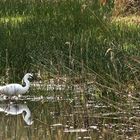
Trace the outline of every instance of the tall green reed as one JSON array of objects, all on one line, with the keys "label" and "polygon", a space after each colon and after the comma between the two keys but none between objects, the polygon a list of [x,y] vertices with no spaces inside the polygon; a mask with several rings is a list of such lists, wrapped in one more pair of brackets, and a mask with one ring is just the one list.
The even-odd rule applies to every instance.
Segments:
[{"label": "tall green reed", "polygon": [[125,65],[127,56],[134,54],[139,55],[137,49],[133,49],[129,44],[134,44],[138,49],[138,39],[139,35],[137,32],[138,27],[135,29],[124,26],[114,24],[109,21],[113,4],[113,2],[110,2],[105,5],[101,5],[98,0],[92,1],[65,0],[51,1],[19,1],[16,0],[12,2],[6,1],[1,1],[1,9],[0,13],[2,18],[0,23],[1,37],[1,67],[0,69],[2,75],[4,73],[6,67],[5,54],[7,48],[8,52],[8,60],[11,74],[15,73],[15,76],[17,73],[21,74],[27,71],[43,69],[54,74],[66,74],[72,76],[90,73],[94,73],[98,81],[108,84],[118,84],[124,80],[130,78],[126,72],[129,68]]}]

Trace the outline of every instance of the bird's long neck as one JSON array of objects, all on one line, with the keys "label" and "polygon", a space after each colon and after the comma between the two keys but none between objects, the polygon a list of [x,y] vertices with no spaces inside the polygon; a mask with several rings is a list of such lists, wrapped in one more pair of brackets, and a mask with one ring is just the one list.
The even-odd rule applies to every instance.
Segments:
[{"label": "bird's long neck", "polygon": [[27,78],[23,78],[22,83],[22,87],[25,89],[23,90],[28,90],[30,86],[30,82]]}]

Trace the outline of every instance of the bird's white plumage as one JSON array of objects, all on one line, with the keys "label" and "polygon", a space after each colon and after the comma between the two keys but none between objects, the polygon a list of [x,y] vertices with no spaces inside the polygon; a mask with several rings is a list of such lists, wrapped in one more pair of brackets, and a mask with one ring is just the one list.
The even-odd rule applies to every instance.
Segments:
[{"label": "bird's white plumage", "polygon": [[24,86],[19,84],[13,83],[14,84],[9,84],[4,86],[0,86],[0,93],[3,94],[10,96],[23,94],[27,92],[30,86],[30,82],[29,79],[34,77],[33,76],[31,73],[27,73],[23,78]]}]

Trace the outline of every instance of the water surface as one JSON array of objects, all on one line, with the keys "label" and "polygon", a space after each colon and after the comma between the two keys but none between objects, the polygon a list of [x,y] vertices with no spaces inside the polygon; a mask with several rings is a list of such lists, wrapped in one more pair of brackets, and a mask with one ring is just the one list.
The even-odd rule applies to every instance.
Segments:
[{"label": "water surface", "polygon": [[128,100],[125,103],[123,100],[119,100],[115,101],[107,97],[102,97],[98,98],[92,95],[88,95],[87,93],[70,93],[60,92],[48,93],[46,92],[47,97],[41,96],[28,96],[26,95],[18,99],[9,100],[5,99],[0,99],[0,139],[5,139],[22,140],[20,139],[29,140],[40,140],[38,139],[45,140],[78,140],[83,139],[94,140],[103,139],[110,140],[119,138],[120,139],[130,139],[137,138],[140,133],[139,125],[140,115],[140,109],[139,102],[135,100]]}]

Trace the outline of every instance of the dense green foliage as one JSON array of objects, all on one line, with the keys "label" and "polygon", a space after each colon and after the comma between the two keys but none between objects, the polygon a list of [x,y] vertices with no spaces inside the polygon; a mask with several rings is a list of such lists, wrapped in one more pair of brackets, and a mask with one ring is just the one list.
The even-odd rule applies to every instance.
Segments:
[{"label": "dense green foliage", "polygon": [[117,83],[121,82],[125,80],[134,79],[136,74],[132,71],[134,68],[138,69],[138,63],[131,60],[130,55],[140,56],[139,47],[139,41],[140,35],[138,31],[140,27],[132,25],[128,26],[126,25],[113,23],[110,21],[111,11],[113,7],[113,1],[106,4],[107,5],[102,5],[96,0],[95,1],[85,0],[81,1],[77,0],[59,0],[55,1],[43,0],[42,1],[28,0],[21,1],[17,0],[10,1],[6,0],[1,0],[0,3],[0,43],[0,71],[1,75],[5,75],[6,69],[10,69],[10,74],[14,75],[18,73],[22,74],[27,71],[35,71],[39,69],[43,69],[55,74],[65,74],[72,75],[92,73],[96,75],[100,75],[102,82]]}]

